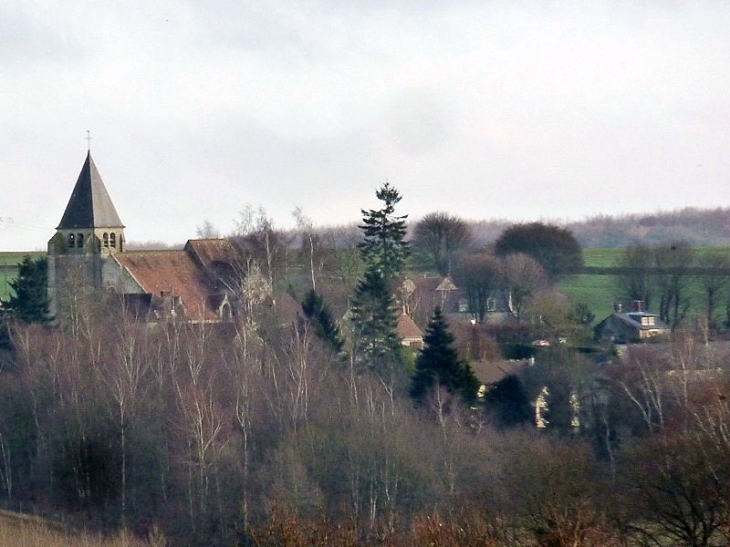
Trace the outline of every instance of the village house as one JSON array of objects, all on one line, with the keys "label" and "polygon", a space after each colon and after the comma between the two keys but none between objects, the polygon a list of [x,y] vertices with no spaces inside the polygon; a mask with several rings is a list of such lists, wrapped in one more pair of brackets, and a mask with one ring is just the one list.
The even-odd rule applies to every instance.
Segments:
[{"label": "village house", "polygon": [[635,301],[631,311],[625,312],[622,304],[617,304],[613,313],[597,325],[594,330],[597,339],[603,341],[612,341],[620,343],[625,343],[637,341],[643,341],[669,335],[671,331],[670,327],[660,320],[659,315],[643,310],[643,302]]}]

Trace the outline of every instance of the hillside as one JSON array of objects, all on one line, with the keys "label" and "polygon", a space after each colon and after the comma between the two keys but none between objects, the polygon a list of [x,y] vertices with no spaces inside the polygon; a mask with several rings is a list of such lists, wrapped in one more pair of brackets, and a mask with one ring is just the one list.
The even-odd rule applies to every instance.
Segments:
[{"label": "hillside", "polygon": [[[580,221],[563,221],[547,218],[542,221],[564,226],[571,230],[583,248],[606,248],[625,247],[633,243],[643,243],[651,246],[676,241],[684,241],[695,247],[723,247],[730,244],[730,207],[713,209],[685,208],[677,211],[615,216],[599,216]],[[486,245],[494,241],[511,222],[503,219],[472,222],[476,242],[481,245]]]}]

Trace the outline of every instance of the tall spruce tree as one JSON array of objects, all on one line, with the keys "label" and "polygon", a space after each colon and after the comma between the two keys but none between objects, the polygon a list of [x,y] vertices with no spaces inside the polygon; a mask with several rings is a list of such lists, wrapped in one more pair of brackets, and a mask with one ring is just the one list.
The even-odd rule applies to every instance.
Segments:
[{"label": "tall spruce tree", "polygon": [[416,370],[412,380],[410,393],[413,398],[420,402],[436,387],[444,387],[453,394],[460,396],[466,404],[472,404],[476,399],[479,387],[479,383],[468,363],[464,360],[460,359],[456,350],[453,345],[455,339],[448,329],[448,325],[443,315],[440,307],[436,307],[424,337],[424,348],[416,360]]},{"label": "tall spruce tree", "polygon": [[395,216],[395,206],[402,199],[398,190],[386,182],[376,193],[376,197],[383,202],[383,206],[376,210],[362,210],[363,218],[363,224],[358,227],[363,231],[364,241],[358,245],[363,259],[367,268],[379,271],[388,284],[400,274],[409,255],[409,246],[405,240],[407,215]]},{"label": "tall spruce tree", "polygon": [[397,318],[393,293],[393,282],[400,275],[409,252],[408,245],[405,240],[407,216],[395,216],[395,205],[402,199],[397,189],[386,183],[376,192],[376,197],[384,203],[378,210],[363,210],[363,223],[360,227],[363,232],[364,240],[358,246],[366,268],[364,276],[355,289],[351,306],[354,340],[353,348],[355,360],[361,369],[369,369],[392,384],[404,373],[402,348],[396,332]]},{"label": "tall spruce tree", "polygon": [[382,377],[392,379],[401,360],[400,341],[396,333],[397,319],[394,310],[394,299],[382,274],[376,270],[368,269],[356,288],[351,308],[353,320],[355,358],[361,368],[370,370]]},{"label": "tall spruce tree", "polygon": [[9,284],[13,291],[8,300],[3,302],[4,313],[13,318],[26,323],[46,323],[50,321],[48,296],[47,291],[47,273],[48,263],[45,257],[33,259],[27,254],[18,267],[18,277]]}]

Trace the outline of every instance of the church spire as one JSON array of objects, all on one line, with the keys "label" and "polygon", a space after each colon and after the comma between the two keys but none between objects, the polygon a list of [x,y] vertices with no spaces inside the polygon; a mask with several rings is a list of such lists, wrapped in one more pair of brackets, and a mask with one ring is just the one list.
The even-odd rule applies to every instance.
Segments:
[{"label": "church spire", "polygon": [[92,158],[89,150],[84,164],[57,230],[65,230],[103,228],[124,228],[121,221],[105,187],[98,170]]}]

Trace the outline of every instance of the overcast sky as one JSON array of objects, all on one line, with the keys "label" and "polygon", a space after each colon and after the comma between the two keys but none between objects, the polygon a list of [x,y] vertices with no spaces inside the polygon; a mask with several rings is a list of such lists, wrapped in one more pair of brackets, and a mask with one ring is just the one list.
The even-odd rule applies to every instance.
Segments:
[{"label": "overcast sky", "polygon": [[0,4],[0,250],[42,250],[59,222],[87,153],[86,130],[91,130],[91,152],[131,240],[185,242],[206,219],[227,234],[245,206],[264,207],[279,228],[293,226],[291,211],[298,206],[318,225],[358,222],[361,208],[377,207],[374,191],[387,179],[404,194],[398,210],[415,220],[432,211],[445,211],[467,219],[580,220],[590,216],[730,205],[730,1],[448,1],[441,0],[203,1],[6,0]]}]

